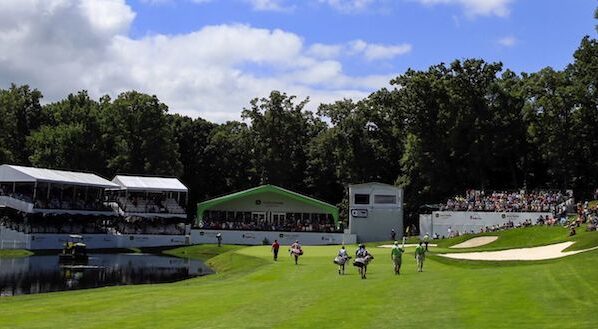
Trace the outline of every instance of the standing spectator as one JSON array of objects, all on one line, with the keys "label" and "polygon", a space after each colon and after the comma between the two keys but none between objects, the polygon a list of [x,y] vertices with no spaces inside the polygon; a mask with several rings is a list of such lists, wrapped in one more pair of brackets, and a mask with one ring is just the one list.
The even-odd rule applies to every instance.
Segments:
[{"label": "standing spectator", "polygon": [[222,235],[219,231],[216,235],[217,241],[218,243],[218,247],[221,247],[222,239]]},{"label": "standing spectator", "polygon": [[425,246],[425,250],[427,253],[428,249],[428,246],[430,238],[429,234],[427,233],[426,233],[423,238],[423,241]]},{"label": "standing spectator", "polygon": [[390,238],[391,236],[391,241],[397,240],[396,239],[396,233],[394,229],[391,229]]}]

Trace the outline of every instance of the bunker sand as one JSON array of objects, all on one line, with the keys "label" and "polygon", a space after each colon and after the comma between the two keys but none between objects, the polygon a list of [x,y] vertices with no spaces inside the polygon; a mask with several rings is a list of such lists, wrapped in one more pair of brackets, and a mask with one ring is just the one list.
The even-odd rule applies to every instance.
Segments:
[{"label": "bunker sand", "polygon": [[472,238],[461,243],[452,246],[449,248],[469,248],[482,246],[493,242],[497,240],[499,236],[480,236],[482,237],[478,237]]},{"label": "bunker sand", "polygon": [[574,244],[574,242],[569,241],[550,245],[537,247],[512,249],[499,251],[474,252],[468,253],[454,253],[440,254],[440,256],[454,259],[475,260],[498,261],[529,261],[555,259],[560,258],[584,252],[598,249],[597,247],[581,250],[563,252],[563,250]]}]

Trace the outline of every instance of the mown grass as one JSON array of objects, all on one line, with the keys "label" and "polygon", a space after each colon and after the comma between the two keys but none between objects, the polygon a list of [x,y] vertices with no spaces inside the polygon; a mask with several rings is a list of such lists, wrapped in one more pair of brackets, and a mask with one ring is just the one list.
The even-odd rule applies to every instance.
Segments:
[{"label": "mown grass", "polygon": [[346,276],[339,276],[331,261],[339,246],[306,247],[297,267],[283,248],[278,262],[272,261],[269,246],[246,247],[205,245],[179,248],[166,253],[205,259],[216,268],[217,274],[169,284],[112,287],[89,290],[0,298],[0,327],[5,328],[383,328],[400,327],[453,328],[595,328],[598,318],[594,309],[598,294],[598,250],[547,262],[529,262],[504,266],[484,262],[464,263],[458,261],[427,259],[424,273],[416,273],[412,247],[404,256],[403,272],[399,277],[393,274],[388,249],[370,248],[375,258],[368,271],[368,279],[362,280],[350,265]]},{"label": "mown grass", "polygon": [[27,250],[17,249],[13,250],[9,250],[1,249],[0,252],[0,257],[5,258],[6,258],[27,257],[33,255],[33,253]]}]

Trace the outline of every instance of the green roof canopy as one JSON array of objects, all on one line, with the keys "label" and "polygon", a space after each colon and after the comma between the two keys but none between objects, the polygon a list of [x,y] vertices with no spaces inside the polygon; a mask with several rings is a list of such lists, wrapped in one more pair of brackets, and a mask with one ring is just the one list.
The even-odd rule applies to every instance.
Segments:
[{"label": "green roof canopy", "polygon": [[197,216],[198,220],[203,218],[203,215],[205,211],[217,205],[241,198],[255,195],[267,192],[270,192],[284,196],[296,201],[300,202],[319,208],[332,215],[336,225],[338,225],[339,215],[339,211],[337,207],[328,203],[276,186],[272,185],[264,185],[234,193],[227,195],[202,202],[197,204]]}]

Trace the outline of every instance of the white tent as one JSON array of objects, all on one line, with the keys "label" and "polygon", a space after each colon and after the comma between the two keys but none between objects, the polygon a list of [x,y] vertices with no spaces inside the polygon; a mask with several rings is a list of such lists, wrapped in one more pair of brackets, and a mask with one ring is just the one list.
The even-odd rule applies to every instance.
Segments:
[{"label": "white tent", "polygon": [[119,185],[123,190],[141,192],[179,192],[184,193],[188,192],[187,187],[180,182],[177,178],[153,177],[134,176],[118,175],[111,181],[114,183]]},{"label": "white tent", "polygon": [[84,186],[88,186],[102,188],[117,188],[119,186],[101,177],[94,174],[59,170],[27,167],[12,165],[0,165],[0,182],[30,183],[45,182],[56,184],[60,184]]}]

